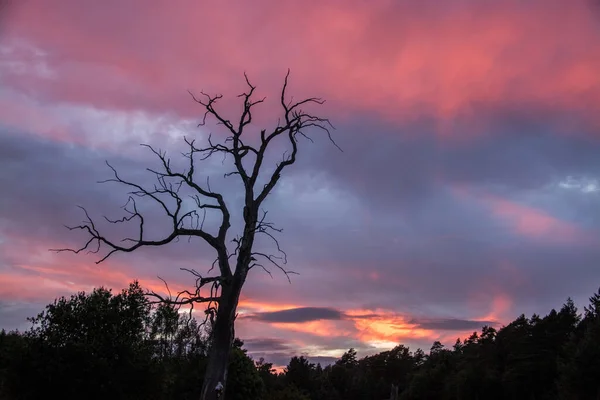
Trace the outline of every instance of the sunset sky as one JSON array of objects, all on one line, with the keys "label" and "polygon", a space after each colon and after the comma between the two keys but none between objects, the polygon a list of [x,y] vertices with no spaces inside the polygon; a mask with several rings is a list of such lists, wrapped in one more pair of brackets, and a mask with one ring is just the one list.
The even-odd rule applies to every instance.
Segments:
[{"label": "sunset sky", "polygon": [[[158,166],[152,154],[137,144],[144,142],[167,151],[175,160],[184,148],[183,135],[204,142],[210,133],[222,138],[222,126],[197,127],[203,112],[186,91],[224,94],[222,111],[233,117],[239,112],[238,94],[245,90],[244,71],[267,101],[260,109],[253,131],[275,126],[280,113],[277,101],[287,68],[291,69],[289,92],[295,99],[315,95],[328,101],[309,110],[331,119],[342,153],[315,131],[315,142],[301,141],[298,163],[288,170],[265,205],[271,220],[284,230],[278,237],[288,256],[288,268],[298,272],[290,285],[283,274],[252,270],[240,303],[236,331],[254,357],[263,356],[281,366],[294,354],[308,354],[315,361],[328,362],[353,346],[361,357],[402,343],[428,350],[435,339],[449,345],[487,323],[499,327],[521,314],[546,313],[570,296],[582,307],[600,283],[600,5],[592,0],[471,1],[313,0],[290,1],[18,0],[0,2],[0,211],[0,327],[27,329],[27,320],[56,297],[103,285],[119,290],[138,278],[144,286],[161,290],[158,274],[174,287],[188,287],[194,283],[179,267],[207,270],[215,256],[197,241],[117,255],[96,266],[97,256],[52,253],[47,249],[80,246],[87,238],[80,232],[69,232],[63,225],[80,223],[83,217],[78,205],[85,206],[94,218],[120,217],[127,197],[125,188],[95,182],[112,177],[106,159],[127,178],[142,183],[154,182],[145,168]],[[200,167],[234,207],[240,200],[240,184],[235,176],[224,179],[220,158]]]}]

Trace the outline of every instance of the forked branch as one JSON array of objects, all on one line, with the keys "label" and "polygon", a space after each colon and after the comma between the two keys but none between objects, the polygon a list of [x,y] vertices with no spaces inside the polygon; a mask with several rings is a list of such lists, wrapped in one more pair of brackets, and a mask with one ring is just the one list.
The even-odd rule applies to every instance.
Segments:
[{"label": "forked branch", "polygon": [[[203,106],[205,110],[200,126],[205,125],[209,116],[214,117],[218,124],[223,125],[227,128],[228,136],[224,139],[224,144],[214,144],[209,135],[209,147],[195,150],[209,156],[215,153],[220,153],[232,156],[236,170],[225,175],[239,175],[246,188],[247,200],[247,207],[249,202],[258,209],[278,181],[284,168],[293,164],[296,160],[298,148],[298,138],[302,137],[312,141],[308,133],[308,129],[319,130],[325,133],[330,141],[341,151],[331,135],[331,129],[335,129],[329,119],[316,116],[308,112],[304,111],[303,107],[313,104],[320,105],[326,103],[322,98],[312,97],[296,102],[286,99],[290,72],[288,69],[280,96],[280,104],[283,110],[283,117],[279,119],[276,128],[269,133],[265,130],[260,131],[260,145],[256,147],[245,143],[242,137],[246,127],[251,123],[253,110],[255,106],[264,102],[265,97],[254,101],[252,97],[256,88],[244,74],[248,90],[237,97],[243,98],[243,110],[238,123],[234,125],[222,112],[217,109],[217,104],[223,95],[212,95],[202,92],[200,98],[189,92],[194,101]],[[259,177],[268,148],[272,141],[280,137],[285,138],[291,146],[291,151],[285,153],[283,159],[279,162],[263,188],[255,196],[254,187]],[[254,155],[254,164],[247,170],[242,161],[247,155]]]},{"label": "forked branch", "polygon": [[[174,298],[167,283],[162,278],[158,277],[164,284],[168,295],[166,297],[154,291],[148,292],[148,295],[157,299],[159,303],[164,303],[176,306],[179,306],[197,303],[206,303],[219,302],[220,298],[218,291],[221,285],[222,277],[218,276],[213,276],[205,277],[200,274],[196,270],[184,268],[180,268],[180,270],[185,271],[191,274],[195,277],[195,287],[194,291],[184,290],[179,291]],[[209,293],[208,295],[202,294],[203,288],[208,285],[210,285]]]},{"label": "forked branch", "polygon": [[[171,166],[170,161],[165,154],[147,145],[143,145],[151,150],[160,159],[162,170],[147,169],[156,177],[156,183],[150,188],[122,179],[117,170],[107,163],[113,174],[113,178],[102,181],[99,183],[117,183],[131,188],[127,203],[123,206],[126,216],[120,219],[114,220],[104,217],[106,221],[113,224],[128,223],[137,223],[137,237],[123,239],[119,242],[112,241],[101,233],[85,208],[81,207],[86,217],[82,224],[75,226],[66,226],[70,230],[84,230],[89,236],[88,241],[81,247],[77,249],[64,248],[52,250],[59,252],[67,252],[79,253],[85,251],[92,253],[99,253],[103,249],[107,250],[96,263],[101,263],[117,252],[132,252],[142,247],[165,245],[181,237],[199,237],[216,250],[218,255],[226,255],[225,237],[230,226],[230,214],[222,195],[211,190],[209,183],[205,188],[194,181],[194,152],[193,141],[190,147],[190,152],[186,154],[190,161],[188,170],[183,172],[174,171]],[[148,239],[144,228],[145,218],[139,211],[136,202],[136,198],[150,199],[163,211],[171,222],[171,231],[162,238],[157,240]],[[220,212],[222,218],[218,234],[214,235],[204,230],[203,223],[205,215],[201,218],[199,213],[207,210],[216,210]],[[180,188],[185,185],[195,193],[191,196],[196,204],[195,209],[186,212],[182,211],[183,199],[180,195]],[[226,257],[219,265],[222,277],[232,275]]]},{"label": "forked branch", "polygon": [[[205,311],[206,316],[203,324],[207,322],[211,316],[214,320],[214,312],[217,310],[220,297],[219,289],[223,280],[222,276],[204,276],[194,269],[180,268],[180,270],[187,272],[193,275],[195,279],[195,289],[192,291],[186,290],[182,290],[173,295],[166,281],[160,277],[158,277],[163,283],[165,287],[167,296],[160,294],[155,291],[148,291],[146,295],[154,299],[150,304],[168,304],[178,311],[182,306],[189,305],[190,319],[194,308],[195,304],[206,304]],[[208,295],[203,293],[205,286],[209,286],[209,291]]]}]

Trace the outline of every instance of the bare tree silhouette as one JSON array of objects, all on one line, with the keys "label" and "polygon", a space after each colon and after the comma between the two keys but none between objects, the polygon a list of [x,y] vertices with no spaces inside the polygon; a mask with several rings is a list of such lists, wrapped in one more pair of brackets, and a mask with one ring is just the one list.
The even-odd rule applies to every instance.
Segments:
[{"label": "bare tree silhouette", "polygon": [[[310,140],[309,132],[316,131],[323,133],[339,149],[329,132],[333,127],[328,119],[316,116],[303,110],[307,106],[324,104],[324,99],[308,98],[295,102],[287,99],[289,69],[280,94],[281,117],[273,131],[261,130],[259,145],[246,144],[247,129],[253,120],[253,110],[266,99],[253,99],[255,88],[244,73],[247,90],[239,96],[243,102],[243,110],[235,123],[215,108],[222,95],[210,95],[203,92],[197,97],[191,93],[193,100],[205,110],[199,126],[204,126],[209,118],[214,118],[218,124],[223,126],[228,136],[220,143],[215,143],[210,135],[206,147],[197,147],[195,140],[185,140],[189,152],[183,154],[186,159],[186,170],[174,170],[166,153],[144,144],[160,161],[160,170],[148,169],[156,178],[156,183],[150,188],[126,180],[107,162],[114,176],[104,182],[114,182],[131,188],[125,209],[126,215],[117,221],[104,217],[110,224],[138,223],[138,236],[115,241],[109,239],[101,233],[86,209],[82,208],[86,218],[82,225],[67,227],[71,230],[83,230],[89,238],[83,246],[77,249],[53,249],[59,252],[67,251],[78,253],[86,250],[100,255],[99,264],[118,252],[130,253],[142,247],[166,245],[182,237],[197,237],[205,241],[216,253],[215,261],[206,276],[193,269],[184,269],[195,277],[195,289],[182,291],[173,296],[167,286],[167,296],[155,292],[147,293],[160,302],[176,305],[193,305],[201,303],[205,306],[206,321],[210,321],[212,326],[212,343],[209,362],[203,385],[201,400],[214,400],[218,395],[216,388],[222,385],[220,399],[225,397],[229,354],[235,337],[234,328],[237,306],[243,286],[250,270],[257,267],[271,274],[270,268],[278,268],[289,278],[290,271],[284,269],[287,259],[275,236],[281,230],[266,220],[267,212],[260,207],[280,180],[282,171],[296,162],[300,137]],[[205,160],[216,155],[221,155],[233,162],[233,170],[224,176],[238,175],[244,191],[243,228],[242,233],[229,241],[228,236],[231,225],[231,214],[223,195],[212,190],[208,178],[205,183],[199,183],[195,174],[197,161]],[[139,198],[149,199],[157,204],[172,221],[172,229],[159,240],[149,240],[144,229],[145,218],[135,202]],[[258,188],[257,183],[263,169],[267,150],[277,139],[284,140],[291,149],[286,151],[262,187]],[[264,235],[273,241],[277,250],[275,254],[257,251],[254,247],[256,235]],[[205,230],[204,223],[207,211],[220,214],[220,226],[215,234]],[[191,190],[195,205],[191,211],[184,212],[181,187]]]}]

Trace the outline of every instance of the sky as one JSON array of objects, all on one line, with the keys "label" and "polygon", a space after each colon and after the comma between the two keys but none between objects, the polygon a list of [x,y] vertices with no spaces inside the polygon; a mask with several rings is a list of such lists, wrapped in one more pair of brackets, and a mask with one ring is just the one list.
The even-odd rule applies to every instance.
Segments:
[{"label": "sky", "polygon": [[[219,109],[226,115],[239,115],[245,72],[266,102],[259,107],[249,135],[274,126],[281,113],[278,98],[287,69],[291,69],[288,94],[296,99],[315,95],[327,101],[309,111],[330,118],[341,153],[319,132],[309,132],[315,142],[301,141],[298,162],[286,172],[264,206],[271,221],[284,230],[277,236],[288,257],[287,268],[298,272],[289,283],[283,273],[252,270],[240,300],[236,334],[245,341],[250,354],[284,366],[291,355],[304,355],[326,364],[353,346],[361,357],[402,344],[428,350],[435,339],[449,345],[487,324],[499,328],[521,314],[545,314],[571,296],[581,308],[600,285],[600,113],[600,6],[591,0],[471,1],[330,0],[277,1],[107,0],[101,2],[73,0],[11,0],[0,3],[0,246],[0,327],[28,329],[26,317],[35,315],[56,298],[103,285],[119,291],[136,278],[147,288],[162,290],[161,276],[174,288],[191,287],[191,277],[179,268],[207,271],[215,255],[198,240],[116,255],[96,266],[97,255],[54,253],[48,249],[81,246],[87,237],[64,227],[81,223],[83,205],[94,219],[122,217],[127,194],[122,186],[96,183],[111,176],[107,160],[126,178],[147,185],[154,181],[145,168],[158,166],[143,142],[167,151],[180,166],[185,136],[206,143],[208,135],[224,138],[223,128],[211,123],[198,128],[203,113],[187,91],[225,95]],[[197,167],[226,198],[231,207],[239,210],[241,187],[235,176],[224,179],[220,158]],[[143,209],[156,224],[147,231],[161,237],[161,211],[148,205]],[[118,240],[126,233],[103,225]],[[284,149],[281,145],[268,160],[277,161]]]}]

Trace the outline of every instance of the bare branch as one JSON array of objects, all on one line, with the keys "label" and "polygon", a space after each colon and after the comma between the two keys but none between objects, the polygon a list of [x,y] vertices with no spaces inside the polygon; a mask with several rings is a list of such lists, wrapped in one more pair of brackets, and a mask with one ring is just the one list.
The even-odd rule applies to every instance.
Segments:
[{"label": "bare branch", "polygon": [[338,150],[343,151],[333,139],[331,135],[331,130],[335,128],[327,118],[318,117],[302,110],[301,106],[312,104],[322,105],[325,101],[319,98],[308,98],[294,103],[291,101],[286,103],[286,93],[288,85],[290,70],[288,69],[284,82],[280,98],[280,103],[284,113],[283,122],[279,120],[278,126],[268,135],[265,130],[261,131],[261,146],[256,160],[251,178],[253,184],[258,177],[264,158],[265,151],[272,140],[280,136],[287,138],[292,148],[290,154],[286,157],[277,165],[268,182],[256,198],[256,203],[259,207],[279,180],[282,172],[285,168],[295,163],[298,150],[298,136],[304,137],[312,142],[312,138],[306,133],[307,129],[312,128],[323,131],[331,142]]},{"label": "bare branch", "polygon": [[225,139],[225,143],[232,142],[232,148],[222,144],[213,144],[209,137],[209,147],[205,149],[199,149],[199,151],[204,153],[208,156],[216,152],[220,152],[226,155],[232,155],[236,169],[235,173],[225,174],[228,176],[235,174],[239,175],[247,189],[252,186],[248,174],[243,165],[242,159],[251,152],[258,157],[258,150],[251,146],[244,144],[241,137],[245,127],[252,122],[252,110],[254,106],[264,102],[265,98],[253,101],[252,96],[256,88],[250,82],[247,75],[244,74],[247,85],[249,90],[237,96],[243,98],[243,110],[237,128],[215,108],[217,103],[222,97],[222,95],[211,95],[201,92],[204,98],[200,98],[189,92],[195,102],[199,103],[205,108],[205,112],[199,126],[205,126],[207,117],[210,115],[216,119],[218,124],[225,125],[230,135]]},{"label": "bare branch", "polygon": [[270,254],[266,254],[261,252],[252,252],[252,256],[251,260],[254,263],[250,265],[249,269],[251,269],[258,266],[268,273],[272,278],[272,273],[265,266],[261,264],[256,262],[257,261],[256,257],[262,257],[268,261],[274,266],[280,270],[286,277],[289,283],[291,284],[291,280],[290,275],[299,275],[297,272],[285,269],[282,264],[286,264],[288,260],[284,257],[281,257]]},{"label": "bare branch", "polygon": [[[203,303],[208,303],[209,307],[213,307],[220,301],[220,297],[217,293],[223,279],[221,276],[213,276],[205,277],[193,269],[179,268],[183,271],[185,271],[191,274],[195,277],[195,288],[193,292],[186,290],[179,291],[174,298],[166,281],[160,277],[157,277],[164,283],[168,296],[164,296],[154,291],[150,291],[146,293],[147,296],[155,298],[156,300],[150,303],[162,303],[172,305],[178,308],[184,305],[189,305],[193,308],[194,304]],[[202,288],[210,284],[210,291],[209,295],[202,295]]]},{"label": "bare branch", "polygon": [[[159,151],[148,145],[141,145],[147,148],[159,158],[163,169],[159,171],[148,168],[147,170],[155,175],[157,183],[150,189],[123,179],[112,165],[106,163],[113,173],[113,178],[107,179],[99,183],[119,183],[132,189],[129,193],[128,201],[123,208],[127,215],[119,219],[111,219],[104,217],[107,222],[114,224],[137,221],[138,227],[137,238],[126,238],[117,243],[109,239],[101,233],[85,208],[80,207],[84,212],[86,219],[81,225],[66,227],[70,230],[84,230],[89,236],[88,241],[81,247],[77,249],[64,248],[51,250],[58,252],[67,252],[79,253],[85,250],[92,253],[99,253],[102,247],[107,247],[107,252],[95,263],[99,264],[117,252],[132,252],[141,247],[160,246],[178,240],[180,236],[199,237],[216,250],[218,255],[225,255],[227,251],[225,244],[225,238],[230,225],[230,214],[222,195],[200,186],[194,180],[194,155],[196,151],[192,142],[188,142],[190,147],[190,152],[185,155],[189,160],[189,170],[185,172],[177,172],[172,169],[170,161],[163,152]],[[160,207],[171,221],[172,228],[170,233],[158,240],[148,240],[144,228],[145,218],[138,210],[135,198],[146,198],[151,200]],[[203,227],[206,209],[220,211],[222,215],[222,223],[216,236],[205,231]],[[196,204],[196,209],[186,212],[182,211],[183,200],[178,193],[184,184],[197,193],[192,197]],[[219,263],[222,276],[232,275],[227,261]],[[197,211],[203,211],[202,224],[199,223],[200,217]],[[202,199],[214,200],[216,204],[206,203]]]}]

